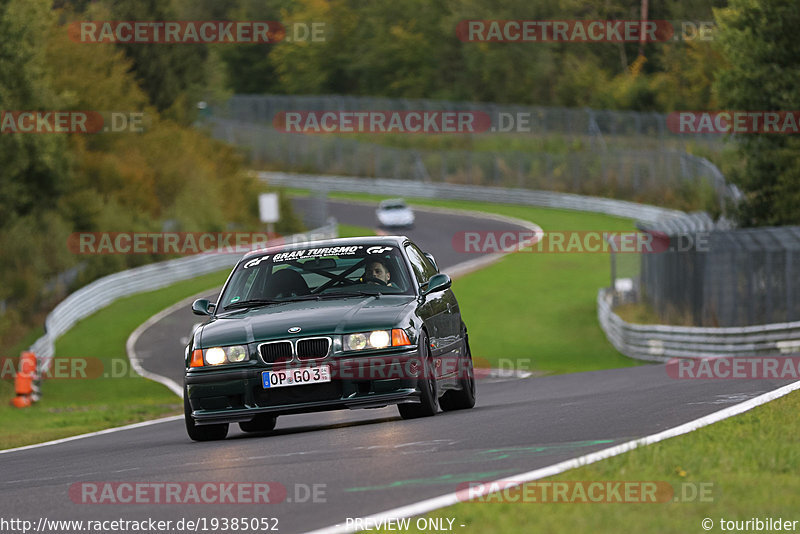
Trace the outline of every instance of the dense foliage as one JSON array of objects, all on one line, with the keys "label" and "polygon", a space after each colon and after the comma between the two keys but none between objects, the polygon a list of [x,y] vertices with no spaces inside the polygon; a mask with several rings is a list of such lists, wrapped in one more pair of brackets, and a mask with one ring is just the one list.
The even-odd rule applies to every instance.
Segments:
[{"label": "dense foliage", "polygon": [[[728,62],[728,68],[719,71],[715,84],[720,106],[725,109],[756,111],[784,110],[797,112],[800,108],[800,43],[794,33],[800,24],[800,4],[793,0],[731,0],[729,8],[719,12],[721,30],[719,44]],[[744,225],[752,226],[800,224],[800,141],[798,135],[768,134],[739,136],[737,143],[743,164],[729,167],[728,177],[736,182],[746,195],[746,200],[739,207],[739,218]]]},{"label": "dense foliage", "polygon": [[520,19],[547,20],[640,20],[640,1],[554,0],[533,3],[523,0],[499,3],[483,0],[449,1],[363,2],[355,0],[305,0],[269,3],[242,0],[229,3],[231,19],[279,20],[291,32],[296,24],[325,23],[324,42],[281,42],[270,45],[247,45],[224,48],[222,54],[233,90],[238,93],[339,94],[480,101],[521,104],[579,106],[641,110],[706,109],[712,102],[710,87],[712,71],[719,59],[710,44],[714,34],[699,34],[700,23],[713,21],[712,8],[725,5],[720,1],[650,3],[649,19],[672,21],[678,38],[647,44],[639,60],[639,43],[529,43],[461,42],[455,29],[461,20],[509,20]]}]

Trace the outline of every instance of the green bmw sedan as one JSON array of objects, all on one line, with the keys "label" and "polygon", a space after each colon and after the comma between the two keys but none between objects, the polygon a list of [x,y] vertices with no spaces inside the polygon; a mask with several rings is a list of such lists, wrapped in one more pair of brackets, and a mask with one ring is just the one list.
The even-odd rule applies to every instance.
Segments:
[{"label": "green bmw sedan", "polygon": [[230,423],[237,423],[244,432],[267,432],[275,428],[277,416],[340,409],[371,408],[396,405],[403,419],[431,416],[438,412],[471,408],[475,402],[475,383],[467,331],[448,275],[440,273],[433,257],[402,235],[324,240],[269,248],[248,253],[235,265],[216,303],[201,299],[192,304],[193,313],[209,317],[194,332],[186,348],[184,396],[185,420],[189,437],[199,442],[226,438]]}]

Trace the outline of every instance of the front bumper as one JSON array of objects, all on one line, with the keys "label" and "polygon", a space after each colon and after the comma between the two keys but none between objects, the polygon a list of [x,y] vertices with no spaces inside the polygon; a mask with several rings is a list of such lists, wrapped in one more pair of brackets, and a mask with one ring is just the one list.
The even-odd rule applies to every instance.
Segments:
[{"label": "front bumper", "polygon": [[275,388],[264,388],[262,384],[262,372],[282,368],[278,366],[267,367],[262,365],[244,368],[188,370],[184,377],[193,419],[197,425],[220,423],[246,422],[261,414],[284,415],[342,409],[373,408],[408,402],[418,402],[420,394],[416,372],[421,368],[416,348],[388,354],[373,354],[355,357],[338,357],[300,364],[305,366],[331,365],[331,382]]}]

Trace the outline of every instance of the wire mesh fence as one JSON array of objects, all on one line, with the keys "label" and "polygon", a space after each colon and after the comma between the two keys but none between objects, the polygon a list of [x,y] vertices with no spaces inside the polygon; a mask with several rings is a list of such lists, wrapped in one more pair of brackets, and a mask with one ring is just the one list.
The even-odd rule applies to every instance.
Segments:
[{"label": "wire mesh fence", "polygon": [[[706,159],[683,151],[687,139],[671,132],[666,126],[666,116],[654,113],[494,105],[481,103],[329,96],[311,97],[265,95],[261,96],[235,96],[225,105],[212,111],[208,119],[213,136],[243,148],[254,164],[296,172],[337,174],[430,182],[496,186],[578,193],[657,203],[688,204],[705,201],[722,208],[729,199],[738,199],[738,191],[727,183],[719,169]],[[336,133],[288,133],[275,123],[279,114],[292,111],[313,112],[341,112],[367,110],[406,112],[410,110],[480,112],[491,118],[491,127],[480,133],[451,134],[468,138],[468,142],[441,142],[441,133],[434,143],[430,136],[409,134],[402,140],[381,134],[365,136]],[[503,132],[503,117],[528,117],[525,131]],[[716,151],[721,146],[719,136],[704,135],[692,139]]]},{"label": "wire mesh fence", "polygon": [[679,321],[695,325],[724,327],[800,321],[800,227],[778,227],[673,234],[669,236],[670,246],[668,252],[641,255],[641,288],[644,297],[665,320]]}]

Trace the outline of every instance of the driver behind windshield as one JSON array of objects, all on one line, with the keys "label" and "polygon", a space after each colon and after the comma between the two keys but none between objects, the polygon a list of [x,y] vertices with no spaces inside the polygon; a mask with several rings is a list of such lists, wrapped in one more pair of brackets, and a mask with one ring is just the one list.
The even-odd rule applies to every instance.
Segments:
[{"label": "driver behind windshield", "polygon": [[367,261],[365,268],[364,281],[368,283],[380,284],[394,287],[398,287],[393,284],[390,284],[390,280],[391,276],[386,264],[382,259],[371,259]]}]

